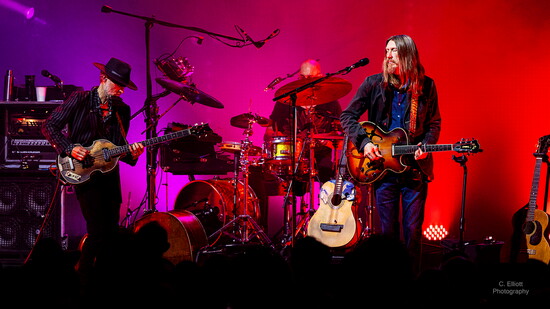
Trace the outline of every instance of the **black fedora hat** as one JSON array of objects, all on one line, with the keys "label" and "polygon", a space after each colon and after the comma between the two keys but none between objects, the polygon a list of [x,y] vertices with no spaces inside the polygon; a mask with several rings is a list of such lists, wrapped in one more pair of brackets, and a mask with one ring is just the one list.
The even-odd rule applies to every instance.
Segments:
[{"label": "black fedora hat", "polygon": [[137,87],[130,79],[131,66],[125,62],[115,58],[111,58],[106,65],[104,65],[96,62],[92,63],[98,68],[111,80],[117,84],[121,86],[127,87],[133,90],[137,90]]}]

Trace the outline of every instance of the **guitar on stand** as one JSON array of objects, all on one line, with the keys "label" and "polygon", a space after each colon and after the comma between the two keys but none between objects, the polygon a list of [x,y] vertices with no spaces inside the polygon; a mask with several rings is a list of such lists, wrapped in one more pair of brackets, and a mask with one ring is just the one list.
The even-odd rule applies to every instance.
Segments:
[{"label": "guitar on stand", "polygon": [[[355,187],[352,183],[343,179],[346,172],[345,156],[342,151],[335,179],[323,184],[319,194],[320,206],[310,220],[308,227],[308,235],[313,237],[322,243],[330,247],[348,247],[356,243],[359,238],[361,228],[356,219],[357,215],[354,205],[356,192]],[[347,142],[347,135],[344,141]]]},{"label": "guitar on stand", "polygon": [[[530,195],[529,203],[517,211],[514,215],[512,220],[514,228],[511,241],[509,245],[510,262],[525,262],[528,260],[538,260],[548,265],[550,261],[550,247],[548,238],[550,230],[548,226],[549,220],[548,214],[544,211],[537,208],[537,194],[539,189],[540,173],[542,162],[548,163],[548,158],[547,154],[550,140],[550,135],[539,138],[537,150],[534,154],[536,160]],[[503,252],[508,255],[508,249]]]}]

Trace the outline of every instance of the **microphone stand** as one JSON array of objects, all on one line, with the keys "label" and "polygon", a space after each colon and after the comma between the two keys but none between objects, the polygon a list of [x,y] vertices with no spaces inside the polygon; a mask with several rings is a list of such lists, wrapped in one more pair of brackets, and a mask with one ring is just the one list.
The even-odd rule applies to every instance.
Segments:
[{"label": "microphone stand", "polygon": [[[168,27],[185,29],[206,34],[212,36],[240,42],[245,43],[243,39],[218,34],[195,27],[189,27],[158,20],[152,17],[142,16],[115,10],[108,6],[103,6],[101,11],[105,13],[114,13],[140,19],[145,21],[145,41],[146,55],[145,59],[146,71],[146,98],[143,109],[147,112],[145,122],[147,127],[146,134],[147,139],[157,137],[158,110],[158,106],[152,94],[152,80],[150,66],[151,59],[150,54],[150,31],[154,24],[157,24]],[[147,204],[148,208],[145,212],[155,212],[156,188],[157,156],[158,146],[151,146],[146,149],[147,161]]]},{"label": "microphone stand", "polygon": [[278,101],[287,97],[290,97],[292,109],[292,112],[290,116],[291,130],[291,140],[293,141],[293,145],[291,149],[291,167],[292,165],[291,186],[290,190],[293,194],[291,199],[293,216],[292,214],[291,243],[291,247],[294,247],[295,242],[294,239],[294,233],[296,226],[296,201],[292,187],[296,182],[296,158],[295,154],[297,147],[297,142],[296,138],[297,134],[297,94],[314,86],[317,84],[322,82],[335,75],[347,73],[360,66],[352,65],[334,73],[328,73],[324,76],[280,95],[274,98],[273,101]]}]

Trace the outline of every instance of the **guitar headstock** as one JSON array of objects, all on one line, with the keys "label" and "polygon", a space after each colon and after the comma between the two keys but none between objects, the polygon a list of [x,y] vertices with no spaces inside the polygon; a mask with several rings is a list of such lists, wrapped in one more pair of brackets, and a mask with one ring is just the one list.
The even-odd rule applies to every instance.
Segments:
[{"label": "guitar headstock", "polygon": [[213,131],[210,127],[208,123],[202,123],[200,124],[196,124],[193,126],[189,128],[189,132],[194,135],[199,136],[207,135],[208,133],[212,133]]},{"label": "guitar headstock", "polygon": [[546,135],[539,138],[537,146],[537,150],[535,154],[535,156],[547,156],[548,149],[550,145],[550,135]]},{"label": "guitar headstock", "polygon": [[462,140],[458,142],[453,145],[453,150],[457,152],[470,154],[473,153],[481,152],[480,146],[477,140],[473,139],[468,140],[466,139],[460,139]]}]

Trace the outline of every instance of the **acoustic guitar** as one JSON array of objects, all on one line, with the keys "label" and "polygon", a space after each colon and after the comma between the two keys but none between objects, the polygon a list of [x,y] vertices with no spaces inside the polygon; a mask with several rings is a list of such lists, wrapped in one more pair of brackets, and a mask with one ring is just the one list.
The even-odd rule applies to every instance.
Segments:
[{"label": "acoustic guitar", "polygon": [[[89,180],[92,174],[96,172],[107,173],[115,168],[121,156],[130,153],[129,145],[117,146],[111,142],[105,139],[94,140],[91,146],[85,148],[91,152],[81,161],[75,159],[69,156],[62,157],[60,156],[57,157],[57,164],[61,177],[66,183],[76,185],[81,184]],[[161,143],[188,136],[193,135],[200,137],[205,135],[212,131],[208,124],[200,124],[189,128],[181,130],[161,136],[151,138],[141,142],[144,146],[148,146]]]},{"label": "acoustic guitar", "polygon": [[[454,151],[461,153],[475,153],[481,151],[479,144],[476,140],[462,140],[454,144],[427,144],[419,146],[409,144],[409,138],[407,132],[401,128],[394,129],[389,132],[385,132],[372,122],[366,121],[360,123],[367,133],[367,135],[379,149],[382,157],[375,160],[370,160],[349,141],[346,144],[346,151],[348,170],[352,178],[356,181],[363,184],[372,183],[384,176],[387,172],[402,173],[409,169],[415,160],[407,155],[412,155],[420,146],[424,152]],[[418,160],[418,165],[422,170],[422,160]]]},{"label": "acoustic guitar", "polygon": [[325,182],[320,189],[319,197],[320,205],[310,220],[308,226],[307,235],[313,237],[329,247],[348,247],[354,244],[358,240],[361,227],[356,218],[356,208],[354,205],[356,191],[354,185],[343,177],[346,170],[346,166],[343,162],[346,156],[342,155],[337,172],[336,179]]},{"label": "acoustic guitar", "polygon": [[550,135],[539,138],[537,151],[534,155],[536,159],[534,172],[529,200],[528,204],[517,211],[514,215],[512,220],[514,228],[510,245],[505,248],[510,248],[510,262],[524,262],[530,259],[538,260],[547,264],[550,262],[549,230],[548,226],[549,218],[547,213],[537,208],[537,197],[539,189],[541,163],[548,160],[547,153],[550,139]]}]

